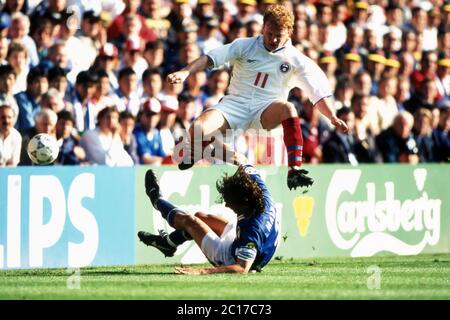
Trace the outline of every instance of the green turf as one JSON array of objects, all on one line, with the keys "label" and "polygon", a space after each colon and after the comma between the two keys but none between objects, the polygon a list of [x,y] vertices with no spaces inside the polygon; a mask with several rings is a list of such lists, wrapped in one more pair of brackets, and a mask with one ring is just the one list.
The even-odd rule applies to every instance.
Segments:
[{"label": "green turf", "polygon": [[[80,289],[67,289],[68,273],[66,269],[14,270],[0,271],[0,299],[450,299],[450,255],[424,255],[411,257],[378,257],[354,259],[350,258],[330,258],[283,260],[274,260],[261,273],[245,275],[219,274],[204,276],[187,276],[174,274],[174,265],[150,265],[86,268],[81,269]],[[368,290],[367,282],[373,274],[367,272],[367,267],[377,265],[381,271],[381,289]]]}]

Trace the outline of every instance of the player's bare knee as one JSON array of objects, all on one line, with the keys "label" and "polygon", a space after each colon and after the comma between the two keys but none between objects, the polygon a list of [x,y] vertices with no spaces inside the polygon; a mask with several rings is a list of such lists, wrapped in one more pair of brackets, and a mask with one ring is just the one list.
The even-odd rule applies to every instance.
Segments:
[{"label": "player's bare knee", "polygon": [[199,218],[194,215],[186,215],[183,220],[184,225],[188,227],[194,227],[199,224],[200,220]]}]

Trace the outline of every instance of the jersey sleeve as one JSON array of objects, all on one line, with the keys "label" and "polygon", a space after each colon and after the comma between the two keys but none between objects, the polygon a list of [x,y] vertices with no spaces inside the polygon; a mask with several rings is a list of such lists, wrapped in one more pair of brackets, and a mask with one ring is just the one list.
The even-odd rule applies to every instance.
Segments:
[{"label": "jersey sleeve", "polygon": [[207,56],[210,57],[214,64],[214,68],[218,68],[228,62],[231,62],[237,59],[240,55],[242,51],[242,42],[239,38],[233,41],[233,42],[211,50],[207,54]]},{"label": "jersey sleeve", "polygon": [[295,78],[295,85],[305,92],[312,104],[314,105],[320,100],[324,98],[332,96],[332,91],[331,86],[328,79],[322,69],[313,61],[309,57],[303,56],[297,70]]},{"label": "jersey sleeve", "polygon": [[241,236],[239,240],[235,240],[237,241],[235,248],[236,248],[234,253],[236,258],[245,261],[252,261],[256,259],[257,254],[261,251],[262,245],[263,240],[261,234],[260,234],[258,225],[255,223],[246,228],[245,232]]}]

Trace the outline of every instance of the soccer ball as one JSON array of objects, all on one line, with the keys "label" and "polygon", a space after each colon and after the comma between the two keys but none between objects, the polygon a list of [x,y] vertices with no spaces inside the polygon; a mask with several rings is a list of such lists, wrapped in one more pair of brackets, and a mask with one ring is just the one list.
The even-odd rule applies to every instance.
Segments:
[{"label": "soccer ball", "polygon": [[59,147],[57,142],[55,138],[48,134],[36,134],[29,142],[27,147],[27,151],[30,158],[34,164],[41,165],[46,165],[50,164],[55,161],[58,155],[59,151]]}]

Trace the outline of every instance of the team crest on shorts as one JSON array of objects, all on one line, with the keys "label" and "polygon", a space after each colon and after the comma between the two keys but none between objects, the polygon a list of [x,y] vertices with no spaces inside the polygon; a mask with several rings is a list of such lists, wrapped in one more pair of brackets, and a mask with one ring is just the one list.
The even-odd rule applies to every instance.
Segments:
[{"label": "team crest on shorts", "polygon": [[284,73],[287,73],[290,69],[290,65],[287,63],[282,63],[280,66],[280,71]]}]

